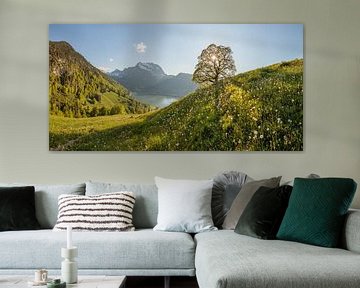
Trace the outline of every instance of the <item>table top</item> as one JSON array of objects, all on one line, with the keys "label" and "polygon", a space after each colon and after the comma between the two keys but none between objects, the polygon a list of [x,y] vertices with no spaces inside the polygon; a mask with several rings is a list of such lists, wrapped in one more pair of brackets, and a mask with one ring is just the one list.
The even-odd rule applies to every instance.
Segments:
[{"label": "table top", "polygon": [[[79,275],[78,279],[78,283],[74,284],[67,284],[67,288],[121,288],[125,287],[126,276],[99,276]],[[25,275],[27,276],[21,275],[16,275],[6,276],[0,275],[0,288],[17,288],[32,287],[41,288],[46,287],[46,285],[40,286],[33,286],[28,284],[29,281],[33,281],[33,276]],[[50,274],[50,279],[54,279],[59,277],[53,277],[52,278]]]}]

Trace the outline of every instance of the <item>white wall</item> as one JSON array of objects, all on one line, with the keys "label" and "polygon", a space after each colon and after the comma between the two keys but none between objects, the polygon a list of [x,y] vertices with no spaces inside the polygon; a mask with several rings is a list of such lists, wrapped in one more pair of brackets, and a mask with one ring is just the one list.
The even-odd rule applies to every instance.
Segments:
[{"label": "white wall", "polygon": [[[241,170],[256,178],[281,175],[286,179],[296,176],[303,176],[313,172],[325,176],[341,176],[354,178],[360,184],[360,44],[359,21],[360,1],[356,0],[271,0],[121,0],[64,0],[60,1],[38,0],[0,0],[0,182],[25,182],[68,183],[84,181],[90,179],[97,180],[152,183],[154,175],[182,178],[209,178],[223,170]],[[48,152],[48,23],[120,23],[184,23],[304,23],[305,33],[305,90],[304,95],[305,109],[304,152],[253,152],[159,153],[139,152],[135,153],[115,152]],[[360,207],[360,188],[353,206]]]}]

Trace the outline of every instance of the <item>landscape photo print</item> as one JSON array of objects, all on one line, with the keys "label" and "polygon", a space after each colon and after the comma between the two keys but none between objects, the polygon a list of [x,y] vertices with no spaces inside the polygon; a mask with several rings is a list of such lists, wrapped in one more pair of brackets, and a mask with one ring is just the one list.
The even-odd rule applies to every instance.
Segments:
[{"label": "landscape photo print", "polygon": [[54,151],[303,151],[303,24],[49,24],[49,150]]}]

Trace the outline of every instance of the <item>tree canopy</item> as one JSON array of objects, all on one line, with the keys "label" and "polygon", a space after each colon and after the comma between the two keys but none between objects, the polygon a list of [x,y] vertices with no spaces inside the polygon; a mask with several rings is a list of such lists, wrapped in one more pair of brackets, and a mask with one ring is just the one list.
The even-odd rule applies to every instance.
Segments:
[{"label": "tree canopy", "polygon": [[193,75],[193,81],[200,84],[217,84],[221,80],[231,76],[235,76],[236,69],[234,61],[232,55],[232,51],[230,47],[226,47],[221,45],[210,44],[207,48],[203,50],[198,58],[198,62],[195,68]]}]

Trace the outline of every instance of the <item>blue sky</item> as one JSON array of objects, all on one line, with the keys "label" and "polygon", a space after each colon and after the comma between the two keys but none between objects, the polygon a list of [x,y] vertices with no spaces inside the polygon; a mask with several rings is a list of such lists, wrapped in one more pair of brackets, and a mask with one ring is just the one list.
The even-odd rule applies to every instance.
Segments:
[{"label": "blue sky", "polygon": [[232,49],[236,67],[239,73],[279,62],[303,57],[303,24],[298,24],[49,24],[49,41],[67,41],[94,66],[107,71],[112,71],[117,68],[121,70],[127,67],[135,65],[139,62],[152,62],[158,64],[164,69],[165,73],[175,75],[181,72],[193,73],[198,57],[203,49],[212,44],[228,46]]}]

